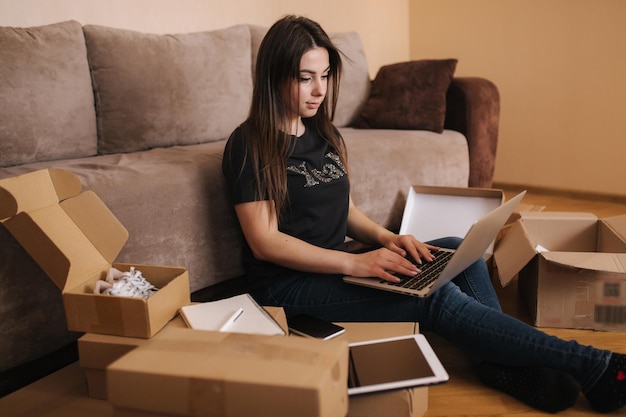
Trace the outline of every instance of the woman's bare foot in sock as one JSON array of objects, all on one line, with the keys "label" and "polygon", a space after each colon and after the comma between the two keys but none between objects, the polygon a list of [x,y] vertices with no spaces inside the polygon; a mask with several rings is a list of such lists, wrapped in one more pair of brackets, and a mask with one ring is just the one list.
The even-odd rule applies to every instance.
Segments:
[{"label": "woman's bare foot in sock", "polygon": [[508,394],[521,401],[539,410],[555,413],[569,408],[576,402],[580,392],[580,384],[568,373],[550,368],[532,367],[519,367],[502,365],[487,362],[483,362],[478,365],[478,373],[481,380],[485,385]]},{"label": "woman's bare foot in sock", "polygon": [[590,405],[595,411],[604,412],[610,412],[618,410],[626,405],[626,355],[623,354],[613,353],[608,366],[604,373],[594,385],[585,395]]}]

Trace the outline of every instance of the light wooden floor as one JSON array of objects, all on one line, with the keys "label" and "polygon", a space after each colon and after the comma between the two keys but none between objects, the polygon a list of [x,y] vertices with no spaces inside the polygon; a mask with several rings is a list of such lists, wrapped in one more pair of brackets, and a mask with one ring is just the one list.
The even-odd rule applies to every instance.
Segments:
[{"label": "light wooden floor", "polygon": [[[548,415],[529,407],[507,395],[483,386],[474,374],[469,363],[462,353],[442,339],[430,334],[426,335],[451,376],[450,380],[447,384],[430,387],[429,404],[426,416],[507,416],[526,417]],[[558,197],[537,191],[527,193],[522,203],[539,206],[545,206],[545,211],[566,211],[591,212],[602,218],[626,213],[626,202],[614,201],[601,201],[598,197],[588,198]],[[574,339],[584,344],[626,353],[626,333],[560,329],[542,329],[549,333],[565,339]],[[496,286],[503,308],[507,313],[529,322],[528,312],[523,302],[518,296],[516,287],[514,283],[503,289],[498,284]],[[595,415],[588,406],[582,395],[574,407],[559,414],[569,416],[588,416]],[[507,198],[512,197],[519,190],[505,189]],[[626,415],[626,408],[617,413],[617,415]]]}]

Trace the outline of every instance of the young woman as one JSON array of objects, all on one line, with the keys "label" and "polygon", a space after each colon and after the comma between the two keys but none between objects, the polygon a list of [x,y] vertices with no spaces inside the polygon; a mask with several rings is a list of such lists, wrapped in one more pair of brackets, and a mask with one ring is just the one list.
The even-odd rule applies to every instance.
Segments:
[{"label": "young woman", "polygon": [[[346,149],[340,134],[332,124],[341,72],[340,53],[320,26],[307,18],[288,16],[276,22],[267,33],[259,49],[252,102],[248,119],[232,133],[224,152],[223,167],[236,213],[245,238],[243,257],[251,293],[260,304],[282,306],[289,316],[304,312],[330,321],[419,321],[421,330],[437,333],[468,353],[476,362],[480,377],[486,384],[509,394],[539,409],[554,412],[569,408],[576,400],[581,389],[594,411],[611,411],[621,408],[626,402],[626,356],[554,338],[503,313],[483,261],[478,261],[428,298],[417,298],[345,284],[341,277],[347,275],[397,280],[393,274],[414,275],[420,271],[407,257],[428,263],[439,247],[457,247],[460,239],[448,238],[423,244],[411,236],[395,234],[373,222],[360,211],[351,200]],[[356,254],[347,252],[344,247],[345,236],[379,247],[369,252]]]}]

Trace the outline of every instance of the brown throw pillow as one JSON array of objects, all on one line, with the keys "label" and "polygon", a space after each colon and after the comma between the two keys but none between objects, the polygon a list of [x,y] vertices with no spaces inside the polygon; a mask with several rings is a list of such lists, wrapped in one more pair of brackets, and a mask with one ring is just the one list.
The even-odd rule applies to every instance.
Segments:
[{"label": "brown throw pillow", "polygon": [[359,128],[380,129],[395,129],[426,130],[441,133],[444,126],[446,107],[446,93],[453,77],[457,62],[456,58],[444,60],[421,60],[405,62],[381,67],[372,85],[370,96],[355,123],[355,127]]}]

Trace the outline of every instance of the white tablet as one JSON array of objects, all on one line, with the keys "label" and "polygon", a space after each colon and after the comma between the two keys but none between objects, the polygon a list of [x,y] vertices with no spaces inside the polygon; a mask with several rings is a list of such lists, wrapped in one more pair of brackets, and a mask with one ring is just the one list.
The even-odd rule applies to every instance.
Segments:
[{"label": "white tablet", "polygon": [[437,384],[447,382],[449,378],[447,373],[425,337],[421,334],[417,334],[353,343],[349,344],[349,355],[350,359],[348,389],[348,395],[355,395]]}]

